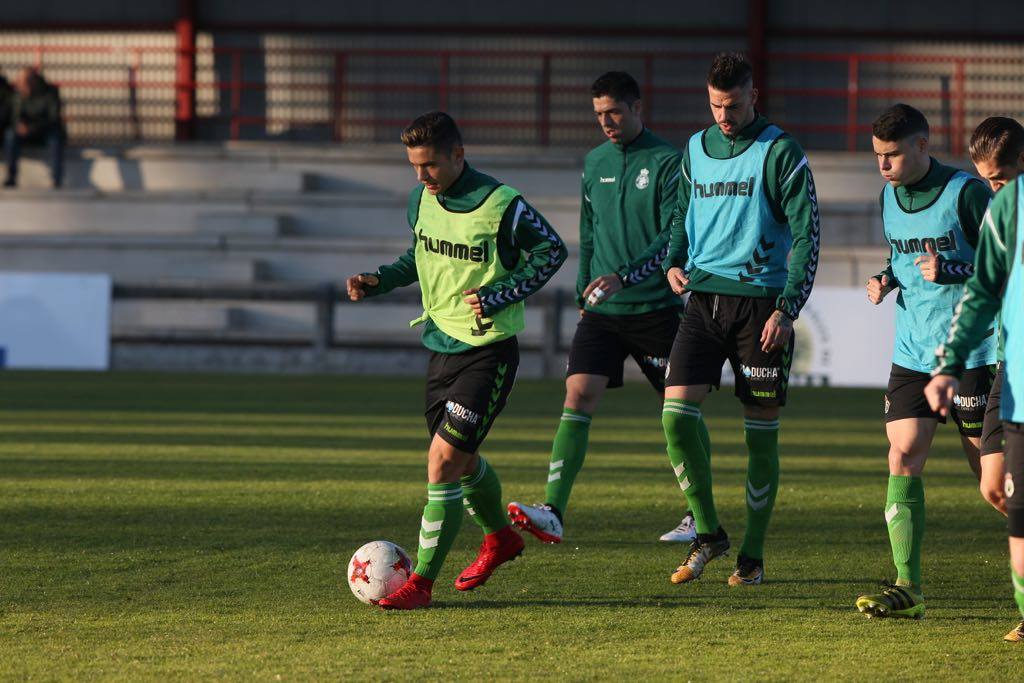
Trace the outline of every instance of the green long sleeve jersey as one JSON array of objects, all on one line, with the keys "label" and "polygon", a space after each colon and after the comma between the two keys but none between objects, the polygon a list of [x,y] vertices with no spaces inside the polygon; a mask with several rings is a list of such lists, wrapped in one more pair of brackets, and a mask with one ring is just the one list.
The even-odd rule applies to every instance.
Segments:
[{"label": "green long sleeve jersey", "polygon": [[[489,317],[537,292],[555,274],[567,257],[567,250],[561,238],[541,214],[519,196],[510,203],[502,217],[498,230],[498,257],[511,268],[518,263],[505,278],[480,289],[478,295],[483,306],[484,316]],[[501,182],[472,168],[467,162],[461,175],[438,199],[445,208],[454,212],[470,212],[477,208]],[[373,274],[379,278],[379,286],[365,289],[368,297],[381,295],[397,288],[410,285],[418,280],[415,255],[416,237],[413,231],[411,247],[392,264],[380,266]],[[446,335],[429,318],[425,324],[422,336],[423,346],[435,352],[453,354],[465,352],[474,347]],[[407,218],[410,229],[414,231],[418,218],[420,201],[424,188],[421,184],[410,192],[407,208]]]},{"label": "green long sleeve jersey", "polygon": [[[695,268],[689,271],[687,288],[692,291],[775,299],[775,307],[793,319],[797,318],[812,289],[818,263],[820,243],[820,222],[814,180],[803,149],[792,137],[784,133],[772,146],[766,157],[763,189],[778,221],[789,225],[793,240],[790,252],[786,285],[782,289],[760,286],[723,277]],[[689,246],[685,223],[692,193],[692,177],[688,148],[683,155],[675,205],[671,221],[669,251],[662,267],[666,272],[673,267],[686,268]],[[704,138],[706,151],[712,158],[725,160],[739,156],[752,145],[771,122],[758,113],[756,119],[733,137],[726,136],[716,124],[708,129]]]},{"label": "green long sleeve jersey", "polygon": [[[681,156],[677,149],[645,128],[635,139],[625,145],[607,141],[589,152],[584,163],[580,223],[580,260],[576,288],[577,306],[590,311],[615,315],[640,314],[680,304],[680,298],[673,294],[659,267],[668,252],[669,230],[680,170],[679,163]],[[595,307],[583,301],[583,292],[594,278],[613,273],[618,274],[624,289]]]},{"label": "green long sleeve jersey", "polygon": [[[928,172],[921,180],[911,185],[896,187],[894,193],[901,209],[912,212],[923,209],[933,204],[944,190],[949,180],[958,170],[931,158]],[[981,223],[992,196],[988,187],[983,182],[968,182],[963,186],[957,199],[957,211],[961,226],[968,242],[973,248],[977,248]],[[974,271],[974,263],[940,257],[937,284],[963,284]],[[879,276],[886,275],[898,286],[898,282],[893,273],[891,264],[892,252]],[[880,209],[884,211],[884,201],[885,187],[879,197]]]},{"label": "green long sleeve jersey", "polygon": [[962,375],[967,357],[985,336],[1001,307],[1004,288],[1014,267],[1022,267],[1014,263],[1018,221],[1017,210],[1017,185],[1021,179],[1015,179],[1002,188],[995,196],[982,220],[973,273],[965,284],[964,292],[953,319],[949,336],[946,341],[937,351],[937,364],[933,374]]}]

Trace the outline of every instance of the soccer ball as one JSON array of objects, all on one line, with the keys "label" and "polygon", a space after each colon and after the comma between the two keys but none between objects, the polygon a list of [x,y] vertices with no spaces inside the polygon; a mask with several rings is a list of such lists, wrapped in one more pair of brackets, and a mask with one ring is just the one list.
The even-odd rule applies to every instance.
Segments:
[{"label": "soccer ball", "polygon": [[347,576],[349,587],[358,600],[367,604],[373,604],[397,590],[408,580],[412,572],[411,560],[405,551],[396,544],[382,540],[369,542],[358,549],[352,557],[348,565]]}]

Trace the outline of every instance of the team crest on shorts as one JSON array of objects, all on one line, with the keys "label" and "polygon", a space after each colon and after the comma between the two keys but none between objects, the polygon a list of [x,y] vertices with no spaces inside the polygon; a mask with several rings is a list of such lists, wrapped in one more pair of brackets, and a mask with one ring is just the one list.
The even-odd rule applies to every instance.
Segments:
[{"label": "team crest on shorts", "polygon": [[1004,492],[1006,497],[1010,499],[1013,495],[1015,490],[1012,474],[1006,473],[1005,477],[1004,486]]},{"label": "team crest on shorts", "polygon": [[884,395],[884,413],[887,414],[890,410],[890,401],[888,395],[886,395],[888,394]]},{"label": "team crest on shorts", "polygon": [[638,190],[642,190],[648,187],[650,182],[649,171],[647,168],[642,168],[635,180],[635,185]]}]

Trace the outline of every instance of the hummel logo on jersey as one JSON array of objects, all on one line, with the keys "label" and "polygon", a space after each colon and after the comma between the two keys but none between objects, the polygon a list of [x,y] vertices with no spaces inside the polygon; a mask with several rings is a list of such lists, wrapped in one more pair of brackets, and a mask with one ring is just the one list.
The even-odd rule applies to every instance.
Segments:
[{"label": "hummel logo on jersey", "polygon": [[479,247],[458,243],[454,243],[447,240],[432,238],[423,234],[422,229],[417,236],[427,251],[460,260],[482,263],[489,262],[489,246],[487,242],[482,242]]},{"label": "hummel logo on jersey", "polygon": [[987,405],[987,395],[964,396],[960,395],[955,395],[953,401],[957,407],[969,410],[983,407]]},{"label": "hummel logo on jersey", "polygon": [[744,377],[750,380],[776,380],[779,376],[779,368],[775,367],[754,367],[741,364],[741,370]]},{"label": "hummel logo on jersey", "polygon": [[474,425],[478,424],[481,418],[481,415],[453,401],[448,401],[446,404],[446,409],[448,413],[464,421]]},{"label": "hummel logo on jersey", "polygon": [[901,254],[905,254],[926,253],[928,244],[937,251],[955,251],[957,248],[957,243],[954,231],[951,229],[948,233],[936,239],[931,237],[921,238],[914,238],[902,240],[897,238],[891,239],[890,243],[894,250]]},{"label": "hummel logo on jersey", "polygon": [[602,183],[613,183],[616,181],[616,177],[599,177],[599,182]]},{"label": "hummel logo on jersey", "polygon": [[703,198],[723,196],[737,196],[746,197],[754,195],[755,181],[754,177],[751,177],[747,180],[742,182],[732,181],[718,181],[703,183],[698,182],[695,180],[693,184],[693,194],[694,198]]}]

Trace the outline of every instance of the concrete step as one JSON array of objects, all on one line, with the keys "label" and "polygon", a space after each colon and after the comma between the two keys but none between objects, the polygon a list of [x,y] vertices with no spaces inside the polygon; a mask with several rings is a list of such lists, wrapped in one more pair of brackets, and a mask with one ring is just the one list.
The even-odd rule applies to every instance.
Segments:
[{"label": "concrete step", "polygon": [[[239,161],[226,159],[158,158],[134,158],[122,156],[107,156],[100,152],[85,151],[67,158],[65,164],[65,187],[69,189],[91,189],[107,192],[135,191],[226,190],[269,190],[299,192],[305,191],[310,183],[310,176],[297,167],[277,168],[267,160]],[[27,189],[48,189],[51,183],[48,163],[30,149],[19,165],[19,187]]]},{"label": "concrete step", "polygon": [[259,213],[246,211],[241,212],[201,213],[196,215],[197,229],[198,234],[231,237],[247,237],[270,238],[281,237],[289,232],[290,216],[273,213]]},{"label": "concrete step", "polygon": [[123,330],[151,328],[164,328],[190,330],[236,329],[240,327],[240,309],[234,306],[202,301],[192,302],[154,300],[154,301],[127,300],[116,301],[112,309],[111,325],[114,330]]}]

